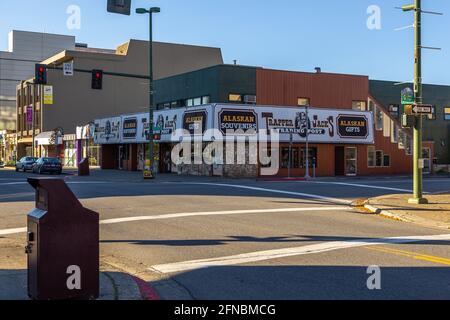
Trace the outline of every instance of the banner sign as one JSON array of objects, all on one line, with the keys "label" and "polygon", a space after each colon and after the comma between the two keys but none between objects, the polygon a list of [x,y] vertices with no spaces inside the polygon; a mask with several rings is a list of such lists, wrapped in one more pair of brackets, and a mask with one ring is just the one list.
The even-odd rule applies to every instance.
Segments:
[{"label": "banner sign", "polygon": [[132,139],[136,139],[137,135],[137,118],[135,117],[133,118],[125,118],[123,121],[123,125],[122,138],[125,140]]},{"label": "banner sign", "polygon": [[32,124],[33,120],[33,105],[32,107],[31,105],[26,107],[26,120],[27,124]]},{"label": "banner sign", "polygon": [[206,110],[199,110],[197,111],[189,111],[184,113],[183,118],[183,129],[189,131],[191,135],[198,134],[198,133],[202,134],[208,129],[207,126],[207,120],[208,114]]},{"label": "banner sign", "polygon": [[121,139],[120,140],[121,117],[113,117],[115,118],[110,118],[95,120],[95,124],[94,141],[95,144],[113,144],[120,143]]},{"label": "banner sign", "polygon": [[45,85],[47,86],[43,86],[43,90],[44,104],[47,105],[52,105],[53,103],[53,86],[49,86]]},{"label": "banner sign", "polygon": [[251,110],[227,109],[226,108],[220,110],[218,117],[218,129],[225,135],[228,129],[234,131],[241,130],[245,132],[249,130],[256,132],[258,128],[257,115],[255,111]]}]

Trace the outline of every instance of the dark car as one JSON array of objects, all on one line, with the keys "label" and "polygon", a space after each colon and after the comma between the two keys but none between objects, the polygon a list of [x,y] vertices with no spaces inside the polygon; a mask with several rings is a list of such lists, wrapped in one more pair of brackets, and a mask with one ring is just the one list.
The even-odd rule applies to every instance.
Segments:
[{"label": "dark car", "polygon": [[34,164],[37,160],[37,158],[33,157],[22,157],[17,163],[16,161],[16,165],[15,169],[17,173],[20,169],[21,170],[24,172],[26,172],[28,170],[32,170]]},{"label": "dark car", "polygon": [[33,173],[37,173],[41,174],[46,173],[52,173],[61,174],[62,172],[62,165],[59,159],[58,158],[54,158],[42,157],[37,160],[32,169]]}]

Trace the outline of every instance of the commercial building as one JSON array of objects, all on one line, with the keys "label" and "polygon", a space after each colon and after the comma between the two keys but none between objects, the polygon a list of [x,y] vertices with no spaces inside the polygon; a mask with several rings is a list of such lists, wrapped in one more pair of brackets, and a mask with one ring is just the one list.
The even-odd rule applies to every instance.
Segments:
[{"label": "commercial building", "polygon": [[[77,137],[77,127],[87,126],[93,119],[110,115],[119,115],[125,113],[141,112],[148,109],[148,49],[149,45],[148,41],[131,40],[112,51],[86,48],[82,50],[65,50],[43,61],[48,68],[47,82],[52,88],[52,97],[45,97],[44,87],[31,84],[32,81],[23,81],[17,88],[17,113],[18,157],[33,154],[33,140],[34,142],[34,154],[38,156],[55,156],[58,152],[66,166],[75,166],[77,162],[77,146],[80,146]],[[154,47],[154,70],[155,80],[202,68],[223,63],[220,49],[205,47],[155,42]],[[103,70],[102,90],[98,90],[91,88],[93,70]],[[63,63],[72,63],[74,72],[72,76],[63,75]],[[94,145],[87,147],[98,161]],[[54,134],[57,128],[63,135],[62,139],[57,139]],[[60,140],[62,144],[54,143]]]},{"label": "commercial building", "polygon": [[[433,114],[424,118],[423,131],[423,138],[430,143],[433,150],[435,166],[437,170],[446,170],[450,172],[450,135],[450,86],[423,84],[423,99],[424,103],[433,105]],[[370,93],[388,108],[391,115],[398,120],[404,112],[404,108],[401,104],[400,91],[407,87],[413,88],[413,84],[405,84],[399,85],[394,82],[370,80]],[[428,159],[431,151],[429,148],[424,148],[424,158]]]},{"label": "commercial building", "polygon": [[[232,109],[239,114],[254,114],[255,127],[259,129],[277,129],[282,133],[278,150],[280,162],[279,176],[303,176],[306,171],[306,158],[317,176],[410,174],[412,170],[412,138],[410,130],[402,128],[399,119],[391,114],[386,106],[370,93],[368,76],[323,73],[319,68],[314,73],[273,70],[256,67],[229,65],[218,65],[162,79],[155,82],[158,127],[163,127],[162,132],[169,132],[175,128],[187,128],[186,119],[205,119],[206,128],[221,129],[223,120],[218,116],[222,109]],[[125,146],[136,144],[120,140],[120,130],[124,123],[124,116],[114,119],[104,120],[116,129],[117,142],[102,143],[102,153],[112,160],[104,167],[137,170],[140,166],[136,162],[144,151]],[[212,168],[207,166],[193,166],[175,167],[167,161],[167,155],[178,141],[171,141],[163,134],[159,146],[158,157],[160,171],[208,175],[213,173]],[[259,176],[262,167],[244,167],[236,165],[230,167],[225,166],[217,171],[226,176]],[[431,173],[434,150],[432,142],[425,142],[425,173]],[[298,126],[301,119],[309,121],[309,155],[306,154],[305,135]],[[365,137],[342,137],[342,128],[359,132]],[[127,148],[127,161],[131,161],[131,166],[120,165],[123,155],[118,148],[119,144],[121,149]],[[306,117],[305,106],[310,106],[311,113]],[[361,125],[360,130],[351,126],[352,122]],[[186,117],[186,114],[195,114],[195,117]],[[345,116],[358,117],[349,119],[345,120]],[[292,142],[289,133],[293,133]]]}]

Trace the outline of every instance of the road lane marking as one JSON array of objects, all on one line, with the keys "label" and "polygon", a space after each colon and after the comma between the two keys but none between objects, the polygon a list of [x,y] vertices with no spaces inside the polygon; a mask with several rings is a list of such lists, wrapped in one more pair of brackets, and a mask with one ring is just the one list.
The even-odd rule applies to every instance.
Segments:
[{"label": "road lane marking", "polygon": [[395,249],[391,248],[383,247],[367,247],[368,250],[376,251],[393,254],[396,255],[403,256],[414,259],[419,260],[425,261],[432,262],[437,264],[450,265],[450,259],[442,257],[426,255],[409,251]]},{"label": "road lane marking", "polygon": [[11,229],[8,229],[0,230],[0,236],[7,235],[17,234],[27,232],[27,228],[15,228]]},{"label": "road lane marking", "polygon": [[[412,193],[414,191],[413,190],[397,188],[388,187],[371,185],[361,184],[352,183],[336,182],[322,182],[312,181],[312,183],[319,184],[329,184],[336,185],[349,186],[365,188],[372,189],[378,189],[382,190],[395,191],[408,193]],[[425,192],[423,193],[427,193],[429,192]]]},{"label": "road lane marking", "polygon": [[[330,207],[325,206],[321,207],[312,207],[292,208],[270,209],[244,210],[223,211],[205,212],[177,213],[151,216],[143,216],[129,217],[110,219],[100,221],[100,224],[104,225],[150,220],[160,220],[182,218],[186,217],[207,216],[230,215],[256,214],[261,213],[287,213],[304,212],[327,211],[335,211],[352,210],[352,208],[343,206],[335,207]],[[13,229],[8,229],[0,230],[0,235],[6,235],[26,232],[27,228],[15,228]]]},{"label": "road lane marking", "polygon": [[224,266],[229,266],[270,260],[288,257],[320,253],[344,249],[389,244],[399,244],[420,242],[429,241],[435,241],[450,240],[450,234],[442,235],[420,236],[398,237],[382,238],[374,239],[339,241],[329,242],[290,248],[279,249],[241,254],[230,256],[180,262],[156,265],[152,266],[149,270],[156,271],[163,274],[181,272],[206,268]]},{"label": "road lane marking", "polygon": [[215,183],[200,183],[180,182],[179,184],[195,185],[214,186],[234,188],[265,192],[271,193],[291,195],[299,196],[308,198],[324,200],[330,202],[335,203],[347,204],[347,205],[352,203],[352,201],[348,200],[329,197],[319,195],[303,193],[276,189],[272,189],[256,187],[229,184]]},{"label": "road lane marking", "polygon": [[260,213],[279,213],[302,212],[325,211],[335,211],[350,210],[353,208],[347,207],[325,207],[315,207],[293,208],[271,209],[245,210],[222,211],[204,212],[178,213],[161,215],[149,216],[145,216],[129,217],[113,219],[104,220],[99,223],[104,224],[114,224],[118,223],[139,221],[148,220],[159,220],[181,218],[187,217],[204,216],[231,215],[255,214]]}]

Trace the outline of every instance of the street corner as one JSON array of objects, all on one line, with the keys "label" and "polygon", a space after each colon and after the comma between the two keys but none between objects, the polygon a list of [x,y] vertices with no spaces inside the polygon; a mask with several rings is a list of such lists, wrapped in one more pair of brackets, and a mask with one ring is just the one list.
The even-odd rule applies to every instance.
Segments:
[{"label": "street corner", "polygon": [[428,227],[444,229],[450,230],[450,193],[446,192],[447,193],[429,194],[424,197],[428,203],[424,204],[413,204],[409,202],[411,195],[403,194],[390,195],[372,198],[367,200],[363,207],[374,214],[378,214],[387,218],[399,221],[419,224]]},{"label": "street corner", "polygon": [[158,294],[148,282],[136,276],[127,273],[114,271],[101,272],[100,291],[100,295],[99,300],[124,300],[128,301],[137,300],[161,300]]}]

